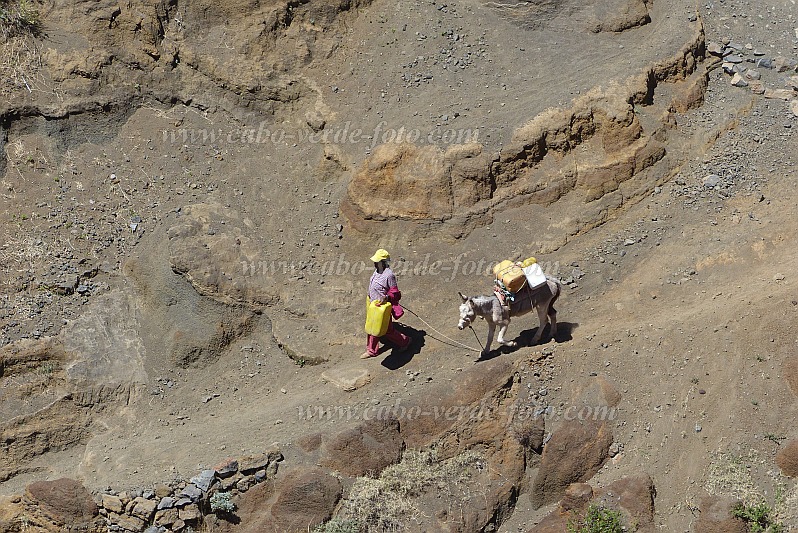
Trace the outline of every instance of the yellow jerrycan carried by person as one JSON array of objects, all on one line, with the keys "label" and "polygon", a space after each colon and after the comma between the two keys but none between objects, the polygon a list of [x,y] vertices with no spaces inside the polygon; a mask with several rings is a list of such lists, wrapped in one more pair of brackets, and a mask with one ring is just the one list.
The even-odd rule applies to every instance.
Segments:
[{"label": "yellow jerrycan carried by person", "polygon": [[381,337],[387,333],[391,319],[391,314],[392,306],[389,301],[377,306],[378,299],[373,301],[367,296],[366,298],[367,302],[366,315],[365,332],[370,335],[377,337]]}]

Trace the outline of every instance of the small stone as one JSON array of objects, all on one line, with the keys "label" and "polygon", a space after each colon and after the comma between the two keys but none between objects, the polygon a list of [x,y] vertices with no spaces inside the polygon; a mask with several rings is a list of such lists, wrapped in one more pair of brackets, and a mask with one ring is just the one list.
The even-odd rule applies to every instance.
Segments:
[{"label": "small stone", "polygon": [[133,500],[134,506],[130,514],[140,518],[146,522],[150,520],[155,513],[157,504],[154,500],[148,500],[141,497]]},{"label": "small stone", "polygon": [[773,59],[773,67],[779,72],[786,72],[790,70],[795,70],[798,65],[798,61],[780,56]]},{"label": "small stone", "polygon": [[703,389],[699,389],[698,392],[701,396],[702,395],[706,394],[706,391]]},{"label": "small stone", "polygon": [[723,55],[724,46],[714,41],[709,41],[706,46],[706,50],[711,54],[719,57]]},{"label": "small stone", "polygon": [[773,67],[773,62],[768,58],[764,58],[764,57],[756,60],[755,65],[759,68],[763,68],[772,69]]},{"label": "small stone", "polygon": [[184,507],[184,506],[189,504],[192,502],[191,498],[187,497],[181,497],[174,503],[174,507],[179,508]]},{"label": "small stone", "polygon": [[215,479],[215,471],[211,469],[204,470],[198,475],[194,477],[190,480],[193,484],[203,492],[207,492],[213,483]]},{"label": "small stone", "polygon": [[616,456],[623,450],[623,446],[622,444],[617,442],[613,442],[610,446],[608,451],[608,455],[611,457],[615,457]]},{"label": "small stone", "polygon": [[103,507],[109,511],[116,513],[121,513],[123,509],[123,505],[121,500],[117,496],[113,496],[109,494],[103,494],[101,497],[101,503]]},{"label": "small stone", "polygon": [[137,517],[121,514],[118,515],[114,514],[109,516],[109,521],[119,526],[125,530],[132,531],[143,531],[145,524],[143,520]]},{"label": "small stone", "polygon": [[186,522],[190,522],[198,520],[201,516],[200,510],[196,504],[191,504],[179,510],[178,515],[180,520]]},{"label": "small stone", "polygon": [[193,484],[189,484],[183,489],[180,494],[186,497],[195,502],[199,500],[202,496],[202,490]]},{"label": "small stone", "polygon": [[769,99],[779,99],[787,101],[794,97],[794,91],[787,89],[765,89],[764,94],[764,98]]},{"label": "small stone", "polygon": [[790,103],[789,108],[793,115],[797,117],[798,117],[798,100],[792,100]]},{"label": "small stone", "polygon": [[636,244],[636,240],[634,239],[628,238],[624,240],[624,246],[630,246]]},{"label": "small stone", "polygon": [[736,64],[739,64],[743,62],[743,58],[741,56],[734,54],[730,55],[729,55],[724,58],[725,62]]},{"label": "small stone", "polygon": [[760,95],[764,94],[765,90],[765,88],[764,84],[760,81],[752,81],[749,85],[750,90],[754,94]]},{"label": "small stone", "polygon": [[744,87],[748,86],[748,84],[745,80],[739,73],[735,73],[731,79],[730,83],[732,86],[739,87]]},{"label": "small stone", "polygon": [[790,76],[786,81],[786,85],[794,89],[794,90],[798,90],[798,76]]},{"label": "small stone", "polygon": [[705,187],[709,188],[713,188],[720,183],[720,177],[715,174],[709,174],[703,178],[702,182]]},{"label": "small stone", "polygon": [[159,484],[154,487],[155,496],[159,498],[163,498],[172,495],[172,488],[167,485],[163,484]]},{"label": "small stone", "polygon": [[761,74],[756,70],[752,69],[749,69],[745,71],[744,75],[747,80],[758,80],[761,78]]},{"label": "small stone", "polygon": [[254,476],[247,476],[238,481],[235,488],[241,492],[245,492],[255,484],[255,480]]},{"label": "small stone", "polygon": [[161,526],[170,526],[179,519],[178,510],[174,508],[157,511],[156,513],[154,521],[156,525]]},{"label": "small stone", "polygon": [[282,460],[282,455],[277,451],[271,451],[267,453],[263,453],[245,457],[239,458],[239,469],[242,474],[247,475],[253,474],[259,470],[265,469],[270,463]]},{"label": "small stone", "polygon": [[702,426],[700,424],[696,424],[694,429],[696,433],[700,433],[702,430]]},{"label": "small stone", "polygon": [[782,281],[785,279],[785,275],[781,273],[778,273],[773,276],[774,281]]},{"label": "small stone", "polygon": [[157,506],[157,510],[169,509],[175,507],[177,499],[167,496],[162,498],[159,502]]},{"label": "small stone", "polygon": [[734,64],[726,62],[722,63],[722,69],[728,74],[733,74],[738,73],[739,69],[735,64]]},{"label": "small stone", "polygon": [[217,476],[223,479],[234,475],[238,470],[239,465],[237,459],[229,458],[222,461],[213,468]]}]

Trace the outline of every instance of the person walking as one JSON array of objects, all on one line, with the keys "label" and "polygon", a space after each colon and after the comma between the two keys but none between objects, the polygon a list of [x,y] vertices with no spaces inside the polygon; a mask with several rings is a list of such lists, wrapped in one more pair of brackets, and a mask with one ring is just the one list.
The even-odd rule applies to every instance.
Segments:
[{"label": "person walking", "polygon": [[392,315],[389,319],[388,331],[380,338],[367,333],[367,349],[360,357],[364,359],[378,356],[379,342],[388,342],[392,344],[401,352],[410,346],[411,339],[393,327],[393,318],[400,318],[403,312],[398,302],[402,294],[399,292],[395,275],[389,266],[390,254],[384,249],[378,249],[370,259],[374,263],[375,269],[371,276],[368,289],[368,296],[371,301],[377,301],[380,306],[389,301],[392,305]]}]

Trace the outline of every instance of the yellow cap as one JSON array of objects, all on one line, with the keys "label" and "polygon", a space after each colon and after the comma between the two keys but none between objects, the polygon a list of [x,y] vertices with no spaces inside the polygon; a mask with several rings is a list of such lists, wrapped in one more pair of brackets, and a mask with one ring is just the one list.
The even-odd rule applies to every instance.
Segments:
[{"label": "yellow cap", "polygon": [[379,262],[385,260],[390,259],[390,254],[384,249],[378,249],[375,253],[370,259],[373,262]]}]

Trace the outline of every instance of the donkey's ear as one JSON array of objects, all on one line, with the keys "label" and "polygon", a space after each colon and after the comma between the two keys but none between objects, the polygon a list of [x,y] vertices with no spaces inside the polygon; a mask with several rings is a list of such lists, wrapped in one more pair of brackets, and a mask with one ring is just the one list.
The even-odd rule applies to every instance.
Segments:
[{"label": "donkey's ear", "polygon": [[458,291],[458,295],[460,296],[464,303],[468,301],[468,297],[464,296],[461,292]]}]

